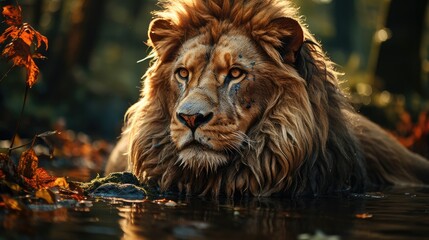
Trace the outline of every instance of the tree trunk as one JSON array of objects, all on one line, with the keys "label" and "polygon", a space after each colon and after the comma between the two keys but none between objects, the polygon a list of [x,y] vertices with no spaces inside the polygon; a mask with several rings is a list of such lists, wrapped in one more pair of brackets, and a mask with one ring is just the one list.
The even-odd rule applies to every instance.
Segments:
[{"label": "tree trunk", "polygon": [[385,27],[391,31],[391,38],[381,44],[379,54],[378,62],[376,68],[376,77],[380,78],[385,85],[385,89],[391,92],[408,94],[417,92],[422,95],[428,94],[423,87],[422,76],[422,47],[425,22],[425,13],[427,9],[428,0],[414,0],[410,1],[398,0],[391,0],[390,7]]}]

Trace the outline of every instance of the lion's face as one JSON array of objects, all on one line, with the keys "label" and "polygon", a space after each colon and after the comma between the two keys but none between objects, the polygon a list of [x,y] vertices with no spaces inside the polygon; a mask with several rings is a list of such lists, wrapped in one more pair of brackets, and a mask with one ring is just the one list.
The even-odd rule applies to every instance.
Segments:
[{"label": "lion's face", "polygon": [[181,47],[173,64],[171,75],[171,87],[176,94],[177,98],[173,109],[170,128],[172,139],[178,150],[180,163],[191,168],[214,168],[227,162],[231,155],[240,154],[241,149],[247,144],[248,139],[246,134],[261,114],[270,96],[270,92],[273,87],[269,80],[264,77],[267,62],[263,61],[260,53],[250,39],[245,36],[234,33],[222,35],[216,43],[212,44],[202,35],[193,38],[185,42]]}]

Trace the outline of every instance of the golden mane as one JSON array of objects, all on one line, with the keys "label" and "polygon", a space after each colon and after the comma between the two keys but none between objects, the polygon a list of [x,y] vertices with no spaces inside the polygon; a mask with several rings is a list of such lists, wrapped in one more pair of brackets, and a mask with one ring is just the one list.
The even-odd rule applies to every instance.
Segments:
[{"label": "golden mane", "polygon": [[[410,167],[397,165],[406,150],[400,147],[398,158],[392,157],[394,163],[384,164],[378,157],[374,145],[369,149],[361,144],[363,138],[371,134],[372,125],[354,112],[338,85],[338,75],[333,64],[326,56],[299,16],[297,9],[289,1],[273,0],[178,0],[174,1],[160,0],[162,10],[155,12],[150,28],[148,45],[152,47],[153,63],[144,76],[141,99],[127,111],[125,130],[122,137],[126,143],[130,169],[144,182],[155,181],[164,190],[177,188],[190,194],[215,195],[224,194],[231,196],[237,193],[264,196],[279,193],[295,195],[310,194],[320,194],[342,191],[362,191],[369,185],[401,182],[420,182],[419,177],[409,173]],[[227,164],[219,167],[215,170],[197,171],[178,164],[177,150],[171,139],[169,126],[175,98],[169,90],[168,80],[172,71],[171,62],[182,43],[198,35],[204,35],[208,41],[215,43],[224,32],[234,28],[253,40],[276,66],[271,71],[275,77],[287,75],[305,83],[305,92],[296,92],[279,79],[276,83],[278,88],[258,122],[246,133],[255,145],[246,149]],[[298,23],[304,38],[290,56],[282,54],[284,42],[295,45],[291,36],[295,34],[293,28],[269,28],[270,24],[281,18],[292,19]],[[376,139],[367,145],[378,144],[389,153],[391,147],[383,145],[386,139]],[[293,59],[293,64],[285,64],[289,57]],[[294,97],[287,98],[288,93]],[[375,171],[367,170],[376,167]]]}]

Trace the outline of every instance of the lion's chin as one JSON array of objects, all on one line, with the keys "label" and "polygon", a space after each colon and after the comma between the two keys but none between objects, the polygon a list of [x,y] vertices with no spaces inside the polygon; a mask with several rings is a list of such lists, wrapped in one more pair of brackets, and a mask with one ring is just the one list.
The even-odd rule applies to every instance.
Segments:
[{"label": "lion's chin", "polygon": [[223,165],[227,163],[227,156],[223,153],[208,149],[205,147],[197,145],[193,145],[188,147],[181,150],[179,154],[178,162],[182,167],[191,169],[197,173],[203,171],[215,171],[218,167]]}]

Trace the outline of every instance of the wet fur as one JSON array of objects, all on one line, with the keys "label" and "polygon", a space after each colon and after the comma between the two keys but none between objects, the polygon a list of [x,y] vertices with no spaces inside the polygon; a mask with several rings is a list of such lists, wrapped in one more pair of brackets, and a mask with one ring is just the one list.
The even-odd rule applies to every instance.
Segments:
[{"label": "wet fur", "polygon": [[[248,194],[256,196],[267,196],[277,193],[296,195],[310,194],[315,195],[346,191],[363,191],[374,187],[394,184],[418,185],[429,181],[429,164],[426,159],[408,151],[376,125],[354,111],[338,85],[338,74],[318,43],[299,18],[297,10],[288,1],[272,0],[203,0],[199,1],[180,0],[176,1],[161,1],[162,10],[154,13],[155,17],[149,31],[149,45],[154,49],[152,53],[153,61],[144,78],[141,99],[128,110],[123,135],[108,164],[107,171],[121,170],[120,162],[128,161],[128,169],[138,176],[141,181],[155,181],[163,190],[174,189],[190,194],[211,195],[216,196],[221,195]],[[274,80],[268,93],[270,97],[264,105],[264,110],[246,131],[248,145],[235,154],[231,154],[227,160],[221,159],[219,163],[199,165],[197,160],[191,161],[189,166],[180,161],[178,150],[172,139],[170,130],[171,120],[174,116],[177,96],[171,88],[172,63],[181,44],[194,37],[201,35],[214,44],[222,37],[223,33],[236,31],[250,37],[270,61],[271,65],[266,71]],[[294,31],[286,26],[278,29],[274,20],[288,17],[299,23],[304,37],[298,48],[290,49],[295,44]],[[207,159],[215,159],[208,155]]]}]

